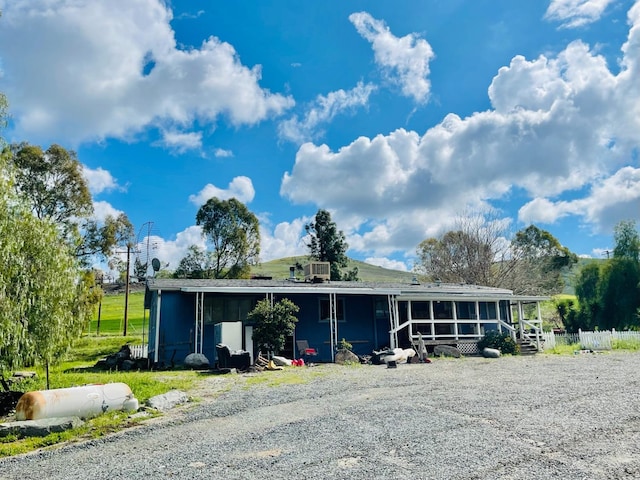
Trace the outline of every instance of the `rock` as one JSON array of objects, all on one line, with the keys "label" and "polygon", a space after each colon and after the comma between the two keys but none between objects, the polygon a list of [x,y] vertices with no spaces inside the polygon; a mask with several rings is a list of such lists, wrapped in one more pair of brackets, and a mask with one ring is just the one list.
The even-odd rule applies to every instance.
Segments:
[{"label": "rock", "polygon": [[57,433],[74,428],[79,427],[85,423],[78,417],[64,417],[60,418],[50,418],[35,420],[29,420],[0,423],[0,437],[11,435],[16,435],[20,437],[43,437],[53,433]]},{"label": "rock", "polygon": [[499,350],[487,347],[485,347],[482,353],[485,358],[498,358],[501,356],[501,352]]},{"label": "rock", "polygon": [[449,357],[460,358],[462,355],[460,351],[457,347],[446,345],[436,345],[434,348],[434,356],[442,356]]},{"label": "rock", "polygon": [[147,405],[150,407],[163,412],[175,407],[180,404],[187,403],[189,399],[186,393],[178,390],[172,390],[164,394],[152,397],[147,401]]},{"label": "rock", "polygon": [[339,349],[335,356],[335,363],[341,364],[354,363],[360,363],[359,358],[356,354],[347,349]]},{"label": "rock", "polygon": [[183,363],[186,368],[195,369],[208,369],[210,364],[209,361],[205,355],[197,353],[190,353],[185,359]]}]

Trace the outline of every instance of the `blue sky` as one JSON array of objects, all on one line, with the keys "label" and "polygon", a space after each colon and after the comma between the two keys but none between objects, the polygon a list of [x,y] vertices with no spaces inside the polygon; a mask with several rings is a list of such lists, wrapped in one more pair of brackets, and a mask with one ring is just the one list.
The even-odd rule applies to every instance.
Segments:
[{"label": "blue sky", "polygon": [[490,210],[512,233],[532,223],[549,231],[576,254],[597,257],[612,246],[613,227],[619,220],[640,220],[640,2],[617,0],[494,0],[317,2],[310,0],[247,1],[73,0],[0,0],[0,89],[10,100],[11,125],[2,134],[10,142],[25,141],[45,147],[56,142],[77,152],[94,196],[96,216],[126,212],[143,245],[151,245],[152,254],[173,269],[191,244],[205,245],[195,222],[196,210],[211,196],[239,198],[261,219],[262,261],[305,253],[304,228],[319,208],[328,209],[350,245],[348,256],[386,267],[411,270],[418,242],[451,230],[462,215]]}]

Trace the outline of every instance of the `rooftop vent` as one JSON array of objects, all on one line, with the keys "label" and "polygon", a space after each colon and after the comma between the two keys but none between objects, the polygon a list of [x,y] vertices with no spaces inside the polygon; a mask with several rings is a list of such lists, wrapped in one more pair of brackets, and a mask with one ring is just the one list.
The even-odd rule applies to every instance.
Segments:
[{"label": "rooftop vent", "polygon": [[304,275],[305,281],[310,282],[315,282],[330,281],[330,262],[311,262],[304,266]]}]

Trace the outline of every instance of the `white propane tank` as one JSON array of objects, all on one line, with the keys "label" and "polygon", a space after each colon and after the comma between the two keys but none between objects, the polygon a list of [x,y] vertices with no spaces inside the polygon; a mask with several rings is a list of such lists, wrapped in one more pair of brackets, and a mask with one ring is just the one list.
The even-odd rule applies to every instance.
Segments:
[{"label": "white propane tank", "polygon": [[89,418],[97,416],[108,411],[118,410],[133,411],[138,409],[138,403],[129,386],[123,383],[110,383],[108,384],[99,384],[68,388],[27,392],[21,396],[16,407],[16,420],[35,420],[49,418],[72,417]]}]

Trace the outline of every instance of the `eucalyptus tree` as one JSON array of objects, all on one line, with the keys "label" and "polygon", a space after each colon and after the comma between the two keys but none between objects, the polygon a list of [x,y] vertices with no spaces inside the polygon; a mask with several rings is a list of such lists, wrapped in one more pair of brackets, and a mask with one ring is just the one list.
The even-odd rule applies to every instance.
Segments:
[{"label": "eucalyptus tree", "polygon": [[95,255],[107,258],[112,254],[115,247],[123,244],[123,239],[131,239],[133,227],[124,212],[116,216],[108,216],[100,223],[94,216],[93,201],[82,165],[75,152],[54,144],[45,150],[38,146],[24,142],[11,145],[7,151],[15,172],[15,179],[13,186],[17,195],[24,200],[37,218],[51,220],[57,225],[61,239],[71,246],[73,253],[87,266]]},{"label": "eucalyptus tree", "polygon": [[332,221],[330,212],[323,209],[319,209],[316,214],[314,220],[305,225],[305,230],[308,235],[309,240],[307,244],[309,251],[310,257],[319,261],[330,262],[330,280],[341,280],[356,281],[358,273],[357,267],[348,272],[342,273],[341,269],[347,267],[348,263],[348,258],[346,254],[348,247],[343,231],[338,229],[336,223]]},{"label": "eucalyptus tree", "polygon": [[180,261],[178,266],[173,273],[173,278],[190,278],[203,279],[214,278],[215,257],[213,253],[206,250],[196,245],[191,245],[188,249],[187,253]]},{"label": "eucalyptus tree", "polygon": [[213,197],[200,207],[196,216],[196,224],[202,227],[202,232],[211,250],[212,256],[212,278],[245,278],[249,276],[251,265],[257,263],[259,259],[260,247],[259,221],[255,215],[241,202],[234,198],[223,200]]}]

